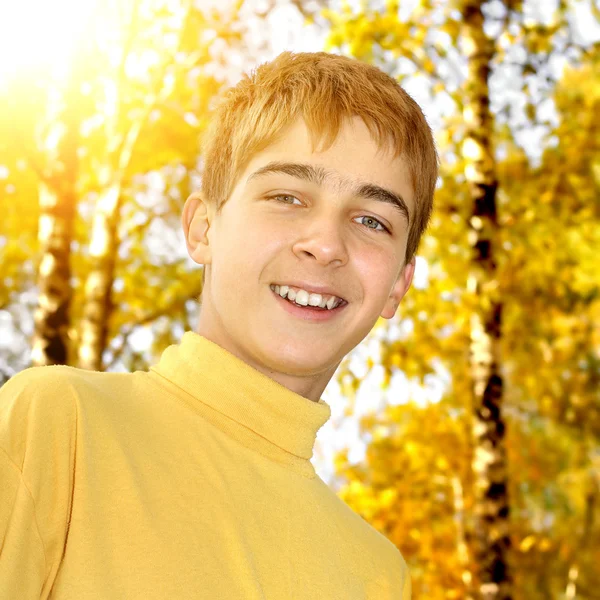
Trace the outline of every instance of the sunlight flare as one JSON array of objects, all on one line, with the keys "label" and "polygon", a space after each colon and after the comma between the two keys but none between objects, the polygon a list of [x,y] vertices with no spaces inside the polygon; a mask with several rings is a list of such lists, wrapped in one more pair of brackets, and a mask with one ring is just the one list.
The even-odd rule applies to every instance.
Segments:
[{"label": "sunlight flare", "polygon": [[77,43],[93,11],[98,5],[97,0],[55,0],[51,2],[44,0],[22,0],[18,2],[5,3],[0,9],[0,79],[0,86],[15,78],[34,77],[39,73],[47,73],[67,64],[70,58],[77,49]]}]

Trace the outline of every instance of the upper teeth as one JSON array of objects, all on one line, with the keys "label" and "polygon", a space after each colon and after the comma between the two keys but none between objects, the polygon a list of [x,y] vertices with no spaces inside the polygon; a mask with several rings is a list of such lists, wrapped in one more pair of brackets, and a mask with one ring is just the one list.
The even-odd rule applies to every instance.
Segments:
[{"label": "upper teeth", "polygon": [[281,286],[277,285],[270,285],[271,289],[273,290],[283,298],[287,298],[292,301],[304,306],[318,306],[322,308],[326,308],[330,310],[338,306],[343,300],[335,296],[324,296],[320,294],[311,293],[299,288],[293,288],[285,285]]}]

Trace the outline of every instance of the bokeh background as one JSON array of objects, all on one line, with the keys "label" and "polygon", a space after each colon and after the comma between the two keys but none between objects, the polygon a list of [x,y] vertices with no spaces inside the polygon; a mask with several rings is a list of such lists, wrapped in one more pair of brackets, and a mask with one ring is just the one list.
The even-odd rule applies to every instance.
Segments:
[{"label": "bokeh background", "polygon": [[366,0],[362,1],[248,0],[23,0],[0,3],[0,385],[25,367],[63,363],[90,369],[126,371],[149,368],[165,347],[196,327],[202,270],[187,257],[179,220],[183,202],[202,180],[202,134],[218,94],[252,68],[286,50],[335,52],[373,63],[397,79],[421,105],[435,134],[441,161],[434,217],[419,250],[415,283],[393,320],[382,320],[340,366],[323,397],[332,407],[332,418],[319,433],[313,461],[320,476],[362,517],[397,545],[410,566],[415,599],[600,599],[600,324],[600,9],[598,0]]}]

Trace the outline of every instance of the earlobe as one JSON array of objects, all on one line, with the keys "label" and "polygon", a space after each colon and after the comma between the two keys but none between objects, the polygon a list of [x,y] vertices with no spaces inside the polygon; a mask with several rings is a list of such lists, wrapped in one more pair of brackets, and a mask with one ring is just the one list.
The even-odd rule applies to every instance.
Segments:
[{"label": "earlobe", "polygon": [[207,206],[200,193],[197,192],[190,195],[186,201],[182,214],[182,226],[189,256],[197,263],[205,265],[210,263],[210,252],[208,240],[208,230],[210,225],[209,220]]},{"label": "earlobe", "polygon": [[393,318],[403,297],[404,297],[412,283],[416,262],[415,256],[402,269],[398,277],[386,304],[384,309],[381,314],[381,317],[388,319]]}]

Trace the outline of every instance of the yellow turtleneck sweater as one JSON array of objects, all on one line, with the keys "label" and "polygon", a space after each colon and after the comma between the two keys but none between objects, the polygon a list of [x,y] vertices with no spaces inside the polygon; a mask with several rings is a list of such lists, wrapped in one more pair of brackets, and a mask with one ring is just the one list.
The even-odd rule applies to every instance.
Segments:
[{"label": "yellow turtleneck sweater", "polygon": [[16,375],[0,389],[0,599],[5,600],[152,600],[156,599],[257,600],[409,600],[410,580],[404,559],[393,544],[355,513],[317,476],[310,461],[317,432],[331,416],[330,407],[322,400],[315,403],[285,388],[204,337],[186,332],[180,344],[168,347],[150,372],[118,373],[90,372],[64,366],[30,368]]}]

